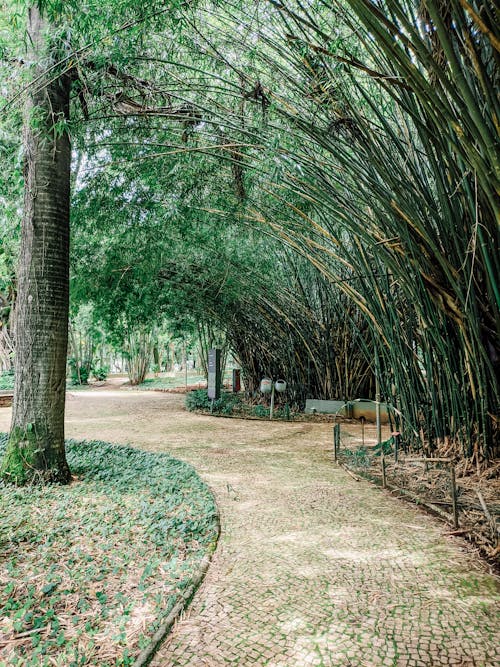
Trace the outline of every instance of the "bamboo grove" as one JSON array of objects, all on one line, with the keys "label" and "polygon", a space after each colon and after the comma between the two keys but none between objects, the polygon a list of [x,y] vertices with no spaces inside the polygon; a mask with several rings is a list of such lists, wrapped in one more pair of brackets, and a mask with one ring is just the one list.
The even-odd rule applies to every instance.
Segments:
[{"label": "bamboo grove", "polygon": [[248,392],[254,391],[264,373],[289,380],[293,400],[301,405],[306,397],[351,399],[373,397],[376,375],[402,437],[416,448],[484,461],[499,454],[500,287],[499,282],[499,20],[494,3],[475,0],[311,0],[261,0],[257,2],[179,3],[168,29],[160,15],[147,36],[136,37],[121,53],[119,39],[99,42],[100,53],[75,46],[78,85],[72,103],[74,161],[72,286],[73,302],[93,302],[96,313],[109,325],[139,323],[142,331],[151,331],[162,317],[181,330],[217,331],[240,359]]},{"label": "bamboo grove", "polygon": [[[498,453],[499,268],[498,239],[498,24],[493,6],[458,1],[392,2],[271,2],[198,7],[185,17],[192,39],[183,41],[181,51],[161,58],[150,53],[146,60],[155,70],[156,89],[167,89],[184,115],[173,131],[181,151],[213,160],[232,183],[232,193],[196,201],[222,244],[228,223],[237,226],[250,248],[260,234],[270,238],[266,251],[273,254],[273,268],[259,264],[256,244],[253,272],[227,256],[222,264],[240,289],[230,292],[224,279],[214,293],[204,289],[197,318],[215,319],[240,358],[248,388],[255,388],[262,374],[285,375],[291,382],[297,402],[309,395],[349,399],[373,394],[373,374],[378,373],[385,400],[392,404],[395,424],[414,446],[483,460]],[[115,102],[116,111],[139,115],[145,135],[159,122],[172,128],[173,111],[155,112],[150,95],[146,104]],[[204,280],[201,265],[214,260],[205,255],[173,282],[191,286],[194,292],[184,302],[192,304]],[[178,154],[172,137],[170,147],[141,154],[141,159],[167,160],[166,155]],[[137,125],[122,128],[121,141],[137,137]]]},{"label": "bamboo grove", "polygon": [[[462,456],[479,458],[498,454],[499,285],[498,220],[499,169],[498,112],[498,18],[492,5],[461,2],[372,2],[354,0],[347,3],[270,3],[275,8],[256,21],[256,14],[226,7],[227,17],[216,16],[213,30],[223,31],[234,51],[229,58],[214,48],[214,58],[238,69],[244,98],[253,100],[270,116],[265,129],[259,129],[258,145],[265,144],[277,169],[269,170],[259,185],[289,213],[278,218],[263,206],[253,208],[255,219],[317,268],[331,292],[344,294],[355,304],[371,334],[364,353],[378,357],[385,398],[392,404],[406,438],[429,452],[439,447]],[[247,25],[247,34],[258,35],[259,43],[251,60],[244,65],[248,42],[231,39],[235,23]],[[249,166],[263,163],[259,151],[242,148],[239,157]],[[236,136],[242,141],[256,141],[254,124],[242,124]],[[293,140],[281,134],[277,143],[275,132],[290,127]],[[351,318],[351,331],[359,330],[360,324]]]}]

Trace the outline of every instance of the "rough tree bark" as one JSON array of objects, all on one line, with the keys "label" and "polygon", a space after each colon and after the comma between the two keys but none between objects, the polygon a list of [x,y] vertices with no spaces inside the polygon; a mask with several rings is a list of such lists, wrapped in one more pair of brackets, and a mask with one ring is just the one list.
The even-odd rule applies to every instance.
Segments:
[{"label": "rough tree bark", "polygon": [[50,36],[50,27],[35,6],[29,10],[28,25],[29,60],[33,63],[33,85],[26,104],[24,127],[25,173],[25,189],[15,326],[15,385],[12,424],[6,453],[1,465],[0,476],[17,484],[30,483],[70,482],[70,471],[66,460],[64,442],[65,377],[68,332],[69,270],[69,213],[71,148],[66,123],[69,117],[70,78],[66,75],[56,75],[53,70],[43,86],[38,78],[58,56],[58,46]]}]

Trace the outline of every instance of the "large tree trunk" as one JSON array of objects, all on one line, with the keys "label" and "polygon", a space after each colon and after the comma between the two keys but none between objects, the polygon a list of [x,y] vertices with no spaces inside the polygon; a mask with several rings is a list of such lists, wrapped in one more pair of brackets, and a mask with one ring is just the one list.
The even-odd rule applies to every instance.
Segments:
[{"label": "large tree trunk", "polygon": [[71,147],[66,125],[69,115],[70,80],[67,75],[57,76],[53,71],[47,77],[50,82],[43,85],[36,79],[51,63],[51,56],[57,57],[54,43],[50,37],[48,27],[37,8],[30,8],[28,24],[28,42],[31,46],[30,60],[35,63],[33,75],[34,84],[26,105],[24,133],[25,167],[25,191],[15,324],[15,382],[12,424],[7,450],[1,466],[1,476],[18,484],[29,482],[70,482],[70,473],[65,454],[64,441],[65,374],[66,367],[69,285],[69,211]]}]

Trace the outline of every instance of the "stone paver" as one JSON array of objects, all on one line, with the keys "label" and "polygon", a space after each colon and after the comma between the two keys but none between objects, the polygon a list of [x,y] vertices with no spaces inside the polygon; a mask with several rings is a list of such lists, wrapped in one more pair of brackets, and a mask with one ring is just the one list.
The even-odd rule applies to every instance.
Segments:
[{"label": "stone paver", "polygon": [[222,667],[227,665],[281,667],[333,666],[410,667],[450,665],[493,667],[500,664],[499,584],[470,553],[464,542],[446,536],[446,527],[414,508],[362,482],[357,482],[331,462],[331,426],[325,425],[243,422],[196,416],[181,411],[182,399],[164,394],[103,393],[74,394],[68,401],[68,435],[132,442],[140,446],[168,451],[194,465],[214,490],[221,510],[222,532],[220,543],[206,578],[191,605],[153,661],[154,667]]}]

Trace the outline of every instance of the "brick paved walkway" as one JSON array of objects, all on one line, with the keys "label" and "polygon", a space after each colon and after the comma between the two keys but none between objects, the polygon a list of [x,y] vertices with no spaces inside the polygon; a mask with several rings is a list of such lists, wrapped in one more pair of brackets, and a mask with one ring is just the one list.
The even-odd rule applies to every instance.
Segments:
[{"label": "brick paved walkway", "polygon": [[330,462],[331,426],[250,422],[194,416],[180,410],[183,400],[169,395],[128,393],[106,399],[104,395],[76,395],[68,403],[68,434],[114,440],[120,423],[128,441],[154,449],[165,449],[193,464],[215,491],[222,515],[222,538],[208,574],[191,605],[155,658],[153,667],[222,667],[227,665],[281,667],[332,666],[407,667],[448,665],[489,666],[500,665],[499,585],[471,555],[463,542],[445,535],[447,528],[427,515],[364,482],[357,482]]}]

